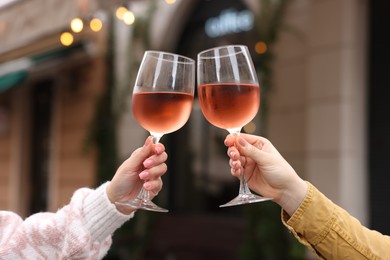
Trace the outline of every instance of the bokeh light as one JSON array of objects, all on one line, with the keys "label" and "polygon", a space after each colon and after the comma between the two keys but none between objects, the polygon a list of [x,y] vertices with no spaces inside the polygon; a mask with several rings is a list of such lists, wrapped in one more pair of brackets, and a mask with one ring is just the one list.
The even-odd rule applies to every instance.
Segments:
[{"label": "bokeh light", "polygon": [[60,40],[61,44],[65,46],[69,46],[74,42],[74,38],[72,34],[68,32],[63,32],[60,36]]},{"label": "bokeh light", "polygon": [[124,23],[127,23],[125,24],[130,25],[134,23],[135,21],[135,16],[133,12],[129,11],[128,11],[124,14],[123,19]]},{"label": "bokeh light", "polygon": [[166,3],[170,5],[176,3],[176,0],[165,0]]},{"label": "bokeh light", "polygon": [[123,20],[124,19],[124,15],[128,12],[128,9],[126,7],[122,6],[121,6],[117,8],[116,12],[116,16],[119,20]]},{"label": "bokeh light", "polygon": [[101,20],[97,18],[93,18],[90,22],[90,26],[91,30],[95,32],[99,32],[102,29],[103,25],[102,21]]},{"label": "bokeh light", "polygon": [[78,33],[82,31],[84,26],[82,19],[78,18],[73,18],[70,24],[70,25],[71,30],[75,33]]},{"label": "bokeh light", "polygon": [[260,54],[264,54],[267,50],[267,45],[264,41],[260,41],[255,44],[255,49],[256,53]]}]

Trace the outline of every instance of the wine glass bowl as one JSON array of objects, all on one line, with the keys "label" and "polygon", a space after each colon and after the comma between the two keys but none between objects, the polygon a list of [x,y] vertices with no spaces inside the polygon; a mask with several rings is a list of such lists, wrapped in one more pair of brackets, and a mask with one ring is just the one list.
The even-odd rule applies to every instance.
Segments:
[{"label": "wine glass bowl", "polygon": [[[203,113],[208,122],[215,126],[226,130],[232,135],[237,136],[240,134],[242,127],[249,123],[257,114],[260,104],[260,88],[254,66],[249,52],[246,46],[242,45],[228,45],[214,48],[203,51],[198,54],[197,76],[198,86],[198,99]],[[238,196],[229,202],[219,206],[225,207],[264,201],[272,199],[250,193],[244,174],[240,179],[240,186]]]},{"label": "wine glass bowl", "polygon": [[206,119],[214,125],[220,128],[227,130],[233,134],[238,131],[239,132],[241,128],[252,120],[256,116],[260,103],[260,93],[259,86],[255,84],[223,83],[225,84],[206,84],[198,86],[198,96],[202,111]]},{"label": "wine glass bowl", "polygon": [[137,92],[133,94],[132,103],[132,108],[134,117],[142,127],[150,132],[154,137],[173,132],[181,128],[187,121],[190,115],[193,101],[193,94],[189,93],[173,92]]},{"label": "wine glass bowl", "polygon": [[[194,97],[195,79],[195,61],[187,57],[176,54],[158,51],[145,51],[136,79],[132,97],[132,111],[135,118],[140,125],[149,132],[152,137],[154,143],[158,143],[162,136],[180,129],[188,120],[191,112]],[[137,209],[142,209],[161,212],[166,212],[169,210],[159,207],[150,200],[149,192],[142,188],[139,194],[136,198],[123,202],[117,202],[118,204]]]}]

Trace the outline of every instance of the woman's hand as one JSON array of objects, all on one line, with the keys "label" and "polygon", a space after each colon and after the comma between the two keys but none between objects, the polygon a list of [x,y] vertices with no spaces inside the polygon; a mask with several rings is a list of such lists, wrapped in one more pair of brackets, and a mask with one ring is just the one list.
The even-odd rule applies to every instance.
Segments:
[{"label": "woman's hand", "polygon": [[[123,162],[121,166],[117,169],[116,173],[107,187],[107,196],[112,203],[119,201],[125,201],[137,196],[142,186],[147,190],[151,192],[151,196],[152,198],[158,194],[161,189],[163,184],[161,178],[161,177],[167,170],[167,166],[165,163],[168,157],[164,145],[160,143],[154,144],[152,142],[152,138],[148,137],[143,147],[141,147],[134,151],[128,159]],[[119,211],[125,214],[129,214],[135,210],[118,205],[116,205]]]},{"label": "woman's hand", "polygon": [[241,174],[245,175],[248,184],[251,189],[263,196],[273,198],[274,201],[284,208],[287,213],[291,215],[298,207],[305,197],[307,190],[307,183],[299,177],[290,165],[281,155],[268,139],[254,135],[244,134],[240,134],[237,138],[229,134],[225,140],[225,145],[228,146],[228,155],[230,158],[231,171],[233,175],[239,178]]}]

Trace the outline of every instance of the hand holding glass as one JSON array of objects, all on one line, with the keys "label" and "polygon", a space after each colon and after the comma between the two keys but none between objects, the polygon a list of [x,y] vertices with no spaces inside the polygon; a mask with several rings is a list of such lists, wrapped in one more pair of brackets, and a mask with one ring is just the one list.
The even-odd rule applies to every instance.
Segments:
[{"label": "hand holding glass", "polygon": [[[249,123],[256,115],[258,111],[260,103],[260,89],[253,63],[248,50],[246,46],[240,45],[230,45],[213,48],[203,51],[198,54],[198,64],[197,68],[198,86],[198,96],[202,111],[206,119],[215,126],[226,130],[233,135],[238,136],[243,126]],[[224,207],[264,201],[272,199],[250,193],[244,174],[242,175],[240,181],[239,195],[229,202],[219,206]]]},{"label": "hand holding glass", "polygon": [[[155,51],[146,51],[140,66],[133,91],[132,102],[132,107],[133,115],[141,126],[148,131],[153,138],[153,143],[158,143],[162,136],[180,129],[188,120],[191,112],[194,97],[195,75],[195,61],[189,58],[179,55],[170,53]],[[142,209],[161,212],[169,211],[158,206],[151,201],[149,192],[142,188],[137,198],[124,202],[118,202],[116,203],[138,209]]]}]

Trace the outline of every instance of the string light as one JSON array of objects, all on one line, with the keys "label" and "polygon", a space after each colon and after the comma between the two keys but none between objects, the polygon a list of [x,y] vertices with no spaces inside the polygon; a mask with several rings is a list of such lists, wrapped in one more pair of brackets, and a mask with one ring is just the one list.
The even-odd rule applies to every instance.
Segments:
[{"label": "string light", "polygon": [[98,32],[102,29],[103,25],[102,21],[101,20],[97,18],[93,18],[92,20],[91,18],[90,25],[90,29],[94,32]]},{"label": "string light", "polygon": [[133,12],[129,11],[128,11],[124,14],[123,19],[124,23],[128,25],[130,25],[134,23],[135,21],[135,16]]},{"label": "string light", "polygon": [[74,41],[74,39],[73,35],[69,32],[63,32],[60,37],[60,41],[62,45],[66,46],[70,46]]},{"label": "string light", "polygon": [[[85,24],[89,25],[89,29],[94,32],[98,32],[102,30],[103,26],[103,21],[94,14],[94,18],[90,19],[91,18],[85,19],[77,17],[71,20],[70,24],[70,28],[71,32],[65,32],[60,35],[60,39],[61,43],[65,46],[70,46],[75,41],[73,33],[79,33],[83,31]],[[135,16],[133,12],[128,10],[128,8],[123,4],[116,9],[115,14],[118,19],[123,21],[126,25],[132,25],[135,21]],[[176,0],[165,0],[169,3],[173,3],[177,1]]]},{"label": "string light", "polygon": [[116,11],[116,16],[119,20],[123,20],[125,15],[128,11],[128,9],[126,7],[122,6],[121,6],[117,8]]},{"label": "string light", "polygon": [[170,5],[176,3],[176,0],[165,0],[166,3]]},{"label": "string light", "polygon": [[71,30],[75,33],[80,33],[83,29],[84,25],[82,19],[80,18],[75,18],[71,20],[70,26]]}]

